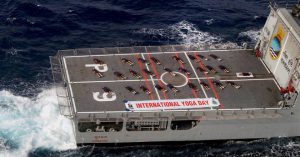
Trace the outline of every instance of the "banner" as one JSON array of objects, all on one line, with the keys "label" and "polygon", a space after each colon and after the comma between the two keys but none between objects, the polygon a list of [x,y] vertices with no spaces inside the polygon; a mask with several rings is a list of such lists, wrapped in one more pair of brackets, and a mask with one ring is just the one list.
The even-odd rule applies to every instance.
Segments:
[{"label": "banner", "polygon": [[142,111],[161,110],[175,110],[194,109],[199,109],[211,107],[218,107],[220,104],[218,100],[214,98],[197,98],[193,99],[181,99],[161,100],[155,100],[135,101],[129,101],[125,102],[126,109],[130,110],[131,111]]}]

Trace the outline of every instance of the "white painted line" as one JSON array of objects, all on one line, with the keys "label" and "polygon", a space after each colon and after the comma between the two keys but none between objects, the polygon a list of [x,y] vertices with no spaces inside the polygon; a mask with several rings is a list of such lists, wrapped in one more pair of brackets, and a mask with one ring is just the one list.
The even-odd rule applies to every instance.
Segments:
[{"label": "white painted line", "polygon": [[[156,90],[154,80],[152,76],[150,76],[153,86],[154,90],[155,89],[158,99],[161,100],[160,96],[157,89]],[[145,65],[148,71],[149,70],[150,72],[150,70],[148,66],[146,62]],[[141,53],[142,58],[145,60],[146,60],[143,54]]]},{"label": "white painted line", "polygon": [[196,71],[193,66],[188,56],[187,57],[187,53],[184,53],[186,58],[188,61],[196,77],[199,84],[200,85],[203,92],[206,98],[208,98],[207,93],[206,93],[204,88],[201,84],[200,80],[196,72]]},{"label": "white painted line", "polygon": [[69,72],[66,64],[66,60],[64,56],[63,58],[63,62],[65,67],[65,72],[67,76],[67,80],[68,82],[67,83],[69,84],[68,88],[69,86],[69,90],[71,95],[71,99],[75,114],[76,112],[76,107],[74,99],[74,96],[72,88],[70,81]]},{"label": "white painted line", "polygon": [[100,55],[85,55],[71,56],[64,56],[64,58],[79,58],[92,57],[101,57],[110,56],[114,56],[117,54],[102,54]]},{"label": "white painted line", "polygon": [[172,52],[168,51],[164,52],[153,52],[137,53],[125,53],[117,54],[119,53],[113,54],[104,54],[90,55],[86,55],[70,56],[63,56],[66,58],[72,58],[89,57],[95,57],[99,56],[99,57],[103,56],[101,57],[110,56],[125,56],[141,54],[165,54],[182,53],[191,53],[195,52],[197,53],[202,52],[200,53],[217,52],[229,52],[238,51],[242,51],[253,50],[251,49],[241,49],[219,50],[215,49],[217,50],[197,50],[193,51],[195,50],[185,51],[176,51]]},{"label": "white painted line", "polygon": [[264,62],[260,57],[259,59],[265,68],[268,72],[269,73],[270,73],[272,72],[268,69],[270,68],[267,68],[266,64]]},{"label": "white painted line", "polygon": [[[145,81],[144,79],[138,80],[139,79],[135,80],[107,80],[99,81],[101,80],[97,81],[77,81],[69,82],[73,84],[79,83],[77,84],[82,84],[87,83],[85,84],[90,83],[110,83],[125,82],[145,82]],[[207,79],[202,77],[200,78],[190,78],[190,80],[194,80],[201,79],[199,80],[203,79]],[[157,81],[162,79],[158,79],[152,78],[154,79],[147,79],[146,81],[152,81],[152,80]],[[215,77],[209,77],[212,79]]]},{"label": "white painted line", "polygon": [[274,78],[256,78],[258,79],[252,78],[254,79],[231,79],[225,80],[227,79],[221,80],[223,79],[219,80],[222,82],[229,81],[261,81],[270,80],[274,80]]},{"label": "white painted line", "polygon": [[[74,81],[69,83],[74,84],[80,84],[97,83],[110,83],[127,82],[145,82],[145,81],[144,79],[138,80],[139,79],[135,80],[111,80],[95,81]],[[273,80],[273,78],[260,78],[262,79],[256,78],[258,79],[255,78],[251,79],[229,79],[219,80],[222,81],[251,81],[268,80]],[[188,78],[191,80],[206,80],[206,78],[202,77],[198,77],[200,78]],[[157,81],[159,80],[162,81],[162,79],[158,79],[152,78],[154,79],[147,79],[146,81],[152,81],[152,80]],[[209,79],[214,79],[214,77],[209,77]]]},{"label": "white painted line", "polygon": [[[191,80],[199,80],[197,79],[202,80],[206,80],[206,78],[204,77],[199,77],[197,78],[188,78]],[[207,77],[210,79],[215,79],[215,77]]]},{"label": "white painted line", "polygon": [[273,80],[275,83],[278,89],[281,90],[281,88],[277,81],[275,80],[277,79],[273,79]]},{"label": "white painted line", "polygon": [[[70,82],[74,84],[77,83],[82,83],[80,84],[89,83],[110,83],[125,82],[143,82],[146,80],[107,80],[103,81],[78,81]],[[147,79],[147,81],[152,81],[149,79]]]},{"label": "white painted line", "polygon": [[94,55],[86,55],[72,56],[65,56],[65,58],[80,58],[83,57],[81,58],[88,57],[104,57],[119,56],[130,56],[139,54],[141,53],[119,53],[121,54],[115,53],[117,54],[108,54]]}]

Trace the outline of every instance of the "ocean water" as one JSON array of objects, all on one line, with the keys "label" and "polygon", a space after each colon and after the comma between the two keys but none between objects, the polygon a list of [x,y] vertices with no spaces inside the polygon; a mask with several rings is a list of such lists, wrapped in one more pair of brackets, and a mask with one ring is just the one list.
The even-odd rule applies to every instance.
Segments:
[{"label": "ocean water", "polygon": [[[75,147],[70,121],[59,114],[55,92],[52,82],[49,60],[49,56],[54,55],[58,49],[96,47],[178,44],[207,45],[212,48],[234,48],[239,47],[245,42],[253,46],[257,40],[260,30],[263,26],[269,11],[267,0],[186,0],[179,1],[163,0],[148,1],[144,0],[45,0],[0,0],[0,8],[0,107],[0,157],[57,157],[94,157],[103,156],[107,157],[122,156],[148,157],[177,156],[184,157],[219,156],[300,156],[300,138],[277,138],[247,141],[208,142],[163,146],[159,145],[151,146],[136,146],[111,148],[87,146],[83,147]],[[288,1],[277,1],[284,4]]]}]

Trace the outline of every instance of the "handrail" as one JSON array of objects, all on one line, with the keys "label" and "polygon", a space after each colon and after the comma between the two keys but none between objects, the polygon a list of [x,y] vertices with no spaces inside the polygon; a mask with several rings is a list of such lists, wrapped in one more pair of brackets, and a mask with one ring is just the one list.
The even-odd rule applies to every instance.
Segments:
[{"label": "handrail", "polygon": [[52,57],[54,56],[50,56],[50,63],[52,71],[52,74],[56,91],[57,98],[60,112],[60,114],[65,116],[71,118],[75,115],[74,114],[70,105],[70,99],[64,86],[65,86],[64,78],[63,76],[62,69],[59,57],[58,56]]},{"label": "handrail", "polygon": [[[161,46],[143,46],[123,47],[116,47],[96,48],[83,48],[75,49],[59,50],[57,54],[55,56],[61,57],[62,56],[75,56],[86,55],[91,56],[89,55],[110,54],[117,54],[138,53],[145,53],[152,52],[150,53],[159,52],[172,52],[193,51],[220,51],[229,50],[227,49],[210,49],[205,46],[179,45],[163,45]],[[239,50],[244,49],[242,48],[236,48],[234,49]]]}]

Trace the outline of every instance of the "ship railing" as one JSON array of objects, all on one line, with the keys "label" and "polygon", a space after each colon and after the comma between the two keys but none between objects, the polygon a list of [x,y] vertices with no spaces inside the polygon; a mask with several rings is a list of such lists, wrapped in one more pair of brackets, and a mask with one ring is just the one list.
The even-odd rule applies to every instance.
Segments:
[{"label": "ship railing", "polygon": [[60,112],[60,114],[65,116],[71,118],[74,116],[74,113],[71,107],[71,100],[68,94],[66,86],[64,79],[64,76],[62,70],[61,62],[59,57],[57,56],[50,56],[50,61],[52,72],[54,83],[54,85],[56,89],[57,99]]},{"label": "ship railing", "polygon": [[58,51],[57,56],[77,56],[104,55],[124,54],[141,53],[148,53],[146,52],[157,53],[179,52],[190,51],[213,51],[235,49],[246,49],[244,48],[238,47],[234,48],[229,46],[230,47],[212,47],[209,45],[167,45],[163,46],[143,46],[123,47],[102,48],[84,48],[65,50],[60,50]]},{"label": "ship railing", "polygon": [[294,5],[299,4],[300,4],[300,0],[290,0],[282,1],[270,0],[269,3],[269,5],[272,9],[277,10],[278,8],[282,8],[291,9]]}]

